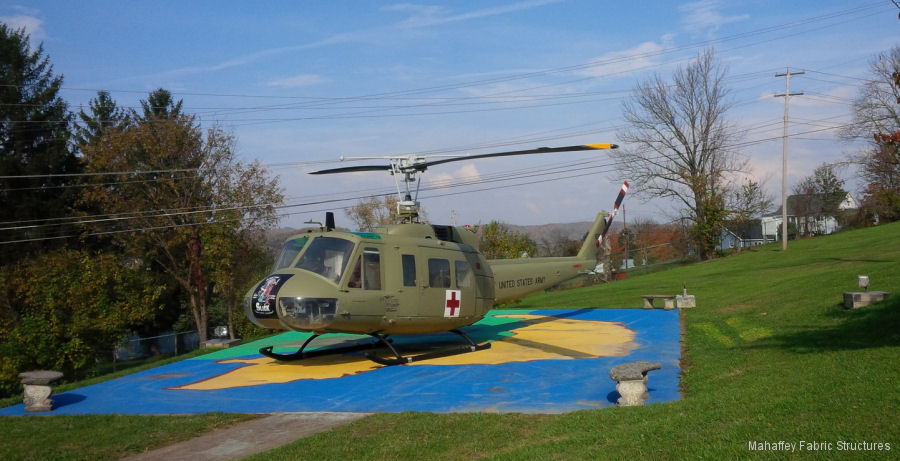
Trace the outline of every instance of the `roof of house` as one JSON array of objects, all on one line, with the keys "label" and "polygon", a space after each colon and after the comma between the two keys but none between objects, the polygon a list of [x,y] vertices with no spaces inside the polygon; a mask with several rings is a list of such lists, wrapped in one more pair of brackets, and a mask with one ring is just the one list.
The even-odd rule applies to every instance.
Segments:
[{"label": "roof of house", "polygon": [[[787,214],[791,216],[815,214],[822,209],[825,199],[825,194],[802,194],[800,195],[791,195],[787,197]],[[842,209],[854,209],[858,207],[858,202],[848,192],[840,204]],[[781,216],[783,208],[779,206],[778,210],[768,216]],[[847,201],[848,205],[844,206]]]}]

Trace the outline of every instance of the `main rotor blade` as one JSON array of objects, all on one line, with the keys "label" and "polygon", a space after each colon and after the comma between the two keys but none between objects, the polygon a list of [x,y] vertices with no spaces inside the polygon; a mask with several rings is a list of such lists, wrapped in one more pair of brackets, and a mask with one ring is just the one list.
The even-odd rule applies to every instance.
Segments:
[{"label": "main rotor blade", "polygon": [[421,166],[421,169],[417,168],[420,171],[424,171],[427,167],[452,162],[494,157],[534,154],[562,152],[607,149],[614,149],[619,147],[615,144],[590,144],[586,145],[580,145],[550,148],[551,147],[543,147],[534,149],[483,154],[456,157],[422,163],[416,167]]},{"label": "main rotor blade", "polygon": [[[453,157],[439,160],[417,163],[408,167],[406,167],[420,172],[424,171],[430,166],[438,165],[451,162],[470,160],[493,157],[563,152],[608,149],[614,149],[619,147],[615,144],[588,144],[586,145],[580,145],[560,147],[544,147],[533,149],[514,151]],[[392,171],[391,165],[363,165],[361,166],[343,167],[316,171],[308,173],[314,175],[340,173],[370,171]]]},{"label": "main rotor blade", "polygon": [[356,166],[328,169],[311,172],[309,174],[317,175],[321,174],[344,173],[350,172],[373,171],[391,171],[391,165],[362,165],[360,166]]}]

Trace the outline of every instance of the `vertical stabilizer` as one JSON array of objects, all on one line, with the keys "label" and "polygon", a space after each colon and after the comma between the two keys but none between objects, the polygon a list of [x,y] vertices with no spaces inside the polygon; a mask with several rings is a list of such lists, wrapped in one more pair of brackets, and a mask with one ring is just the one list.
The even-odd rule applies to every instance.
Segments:
[{"label": "vertical stabilizer", "polygon": [[583,260],[596,260],[599,249],[599,242],[598,238],[604,230],[606,223],[606,218],[608,214],[605,212],[600,212],[597,216],[581,247],[581,248],[577,255],[577,258]]}]

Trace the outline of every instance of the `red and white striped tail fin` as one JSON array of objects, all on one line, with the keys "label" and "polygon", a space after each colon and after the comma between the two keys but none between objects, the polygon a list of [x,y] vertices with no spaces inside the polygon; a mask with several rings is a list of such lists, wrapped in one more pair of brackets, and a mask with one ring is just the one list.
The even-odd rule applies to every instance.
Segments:
[{"label": "red and white striped tail fin", "polygon": [[615,217],[622,202],[629,186],[628,182],[624,181],[621,189],[615,201],[613,209],[607,220],[603,230],[598,238],[598,245],[602,245],[604,239],[606,234],[610,227],[614,217]]}]

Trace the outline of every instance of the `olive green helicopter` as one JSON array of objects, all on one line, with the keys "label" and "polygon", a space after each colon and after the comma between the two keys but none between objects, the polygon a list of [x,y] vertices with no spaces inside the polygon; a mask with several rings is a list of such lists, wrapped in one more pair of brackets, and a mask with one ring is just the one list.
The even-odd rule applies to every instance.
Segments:
[{"label": "olive green helicopter", "polygon": [[[293,353],[276,353],[270,345],[259,350],[261,354],[282,361],[299,360],[323,355],[362,351],[367,358],[384,365],[394,365],[490,348],[490,342],[477,343],[460,329],[480,321],[495,304],[510,301],[531,293],[543,290],[595,268],[601,242],[627,189],[627,181],[620,192],[612,214],[598,214],[577,255],[570,257],[527,257],[512,259],[487,260],[479,250],[479,238],[470,226],[435,225],[419,222],[418,185],[413,196],[411,184],[417,182],[415,175],[431,167],[449,162],[494,157],[618,148],[616,144],[590,144],[473,155],[445,156],[437,161],[423,155],[354,158],[390,160],[387,165],[362,165],[314,171],[314,175],[368,171],[389,171],[397,183],[399,224],[386,225],[369,232],[344,232],[335,229],[333,213],[328,213],[322,230],[294,235],[286,240],[270,274],[247,293],[244,303],[246,316],[258,326],[270,329],[309,332],[313,334]],[[464,341],[464,345],[405,355],[393,343],[391,335],[413,335],[452,331]],[[314,339],[329,333],[368,335],[376,340],[305,351]],[[375,351],[385,351],[390,355],[386,358]]]}]

